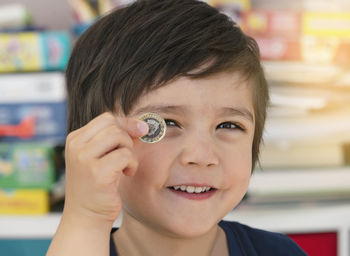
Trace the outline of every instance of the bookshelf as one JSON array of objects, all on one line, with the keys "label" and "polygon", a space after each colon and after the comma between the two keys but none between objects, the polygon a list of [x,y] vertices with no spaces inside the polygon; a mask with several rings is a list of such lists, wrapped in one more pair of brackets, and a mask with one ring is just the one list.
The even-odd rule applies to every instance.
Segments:
[{"label": "bookshelf", "polygon": [[[350,216],[350,203],[338,205],[305,205],[298,207],[253,207],[243,205],[225,216],[225,220],[237,221],[257,228],[294,235],[299,234],[309,235],[311,237],[316,234],[333,233],[336,235],[336,245],[334,246],[338,256],[348,256],[350,251],[350,219],[347,217]],[[60,220],[61,214],[56,213],[43,216],[2,216],[0,219],[0,239],[33,239],[50,240],[54,234]],[[121,219],[118,219],[114,225],[119,227]]]},{"label": "bookshelf", "polygon": [[[285,156],[292,156],[290,149],[300,147],[306,149],[306,145],[314,145],[313,150],[318,149],[317,157],[312,158],[313,151],[309,151],[283,161],[272,162],[262,158],[262,170],[257,170],[253,175],[249,189],[247,201],[225,217],[225,219],[239,221],[255,227],[290,234],[310,234],[330,232],[336,234],[336,249],[339,256],[350,256],[350,217],[350,180],[349,153],[345,153],[344,142],[349,143],[350,139],[350,113],[350,65],[341,59],[338,65],[320,58],[315,63],[311,60],[303,61],[301,55],[294,54],[294,59],[285,60],[273,59],[277,55],[266,55],[271,58],[263,60],[263,66],[270,84],[273,106],[270,110],[267,126],[270,130],[265,135],[266,146],[274,145],[277,151]],[[57,227],[61,216],[60,212],[34,216],[0,215],[0,239],[51,239]],[[68,3],[53,0],[47,1],[43,0],[37,1],[23,0],[17,1],[27,5],[38,23],[59,30],[70,30],[73,22]],[[286,9],[296,11],[305,8],[322,8],[327,5],[326,1],[301,0],[289,2],[272,0],[267,1],[254,0],[245,2],[251,2],[251,7],[271,10]],[[0,78],[12,76],[18,81],[27,74],[15,73],[11,74],[0,74]],[[0,102],[4,100],[4,94],[0,88]],[[295,118],[293,122],[287,123],[285,118]],[[11,3],[13,0],[3,0],[2,4]],[[308,125],[296,121],[309,120]],[[349,51],[342,54],[350,59]],[[121,220],[119,218],[114,225],[119,226]],[[338,1],[346,4],[350,13],[350,7],[345,1]],[[281,41],[274,41],[277,45],[281,46]],[[333,5],[332,11],[338,11]],[[322,143],[314,144],[315,140]],[[62,78],[62,73],[56,75]],[[330,120],[334,120],[332,127]],[[327,151],[320,152],[327,147]]]}]

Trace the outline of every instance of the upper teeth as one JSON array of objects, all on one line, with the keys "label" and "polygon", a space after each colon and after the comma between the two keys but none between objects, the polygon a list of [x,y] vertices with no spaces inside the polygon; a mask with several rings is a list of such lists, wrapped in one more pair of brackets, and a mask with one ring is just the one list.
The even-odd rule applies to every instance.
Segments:
[{"label": "upper teeth", "polygon": [[173,186],[174,189],[177,190],[185,191],[189,193],[199,193],[209,191],[211,187],[203,186],[204,187],[200,187],[190,186],[182,185],[180,186]]}]

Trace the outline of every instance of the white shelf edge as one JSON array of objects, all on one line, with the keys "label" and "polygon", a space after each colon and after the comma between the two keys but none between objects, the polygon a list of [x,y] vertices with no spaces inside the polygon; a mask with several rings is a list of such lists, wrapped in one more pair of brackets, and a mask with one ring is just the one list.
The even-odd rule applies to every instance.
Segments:
[{"label": "white shelf edge", "polygon": [[[225,220],[237,221],[257,228],[273,231],[287,233],[319,232],[328,231],[339,231],[345,228],[350,232],[350,205],[340,205],[338,206],[306,207],[290,209],[290,208],[280,209],[249,209],[239,208],[231,212],[224,217]],[[0,216],[0,238],[51,238],[54,234],[60,221],[61,214],[59,213],[40,216]],[[115,226],[119,226],[121,222],[120,218],[115,222]]]}]

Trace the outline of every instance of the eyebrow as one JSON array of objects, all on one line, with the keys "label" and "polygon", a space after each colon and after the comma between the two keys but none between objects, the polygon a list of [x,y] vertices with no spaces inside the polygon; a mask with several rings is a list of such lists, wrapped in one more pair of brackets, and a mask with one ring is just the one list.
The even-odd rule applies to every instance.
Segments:
[{"label": "eyebrow", "polygon": [[138,109],[133,113],[136,115],[137,115],[148,112],[161,113],[170,113],[179,114],[183,114],[185,113],[187,108],[183,106],[179,106],[161,105],[150,105]]},{"label": "eyebrow", "polygon": [[[142,107],[136,110],[136,111],[132,114],[137,115],[148,112],[159,113],[169,113],[185,115],[188,111],[188,107],[184,106],[166,105],[147,105],[149,106]],[[254,115],[247,108],[241,107],[237,108],[229,107],[225,107],[220,109],[220,115],[235,116],[240,116],[244,118],[253,123],[254,123]]]},{"label": "eyebrow", "polygon": [[254,123],[254,115],[246,108],[238,108],[224,107],[222,110],[222,115],[239,116],[243,117],[244,118],[253,123]]}]

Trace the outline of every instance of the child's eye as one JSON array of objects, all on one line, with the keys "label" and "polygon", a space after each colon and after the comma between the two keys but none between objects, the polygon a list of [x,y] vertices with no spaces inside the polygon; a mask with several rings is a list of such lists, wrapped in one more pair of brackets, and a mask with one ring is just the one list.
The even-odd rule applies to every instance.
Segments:
[{"label": "child's eye", "polygon": [[224,122],[220,124],[216,127],[219,129],[221,128],[222,129],[238,129],[244,131],[244,128],[243,128],[239,125],[235,123],[231,122]]},{"label": "child's eye", "polygon": [[176,121],[169,119],[165,119],[165,122],[168,127],[170,126],[171,127],[180,127],[178,123]]}]

